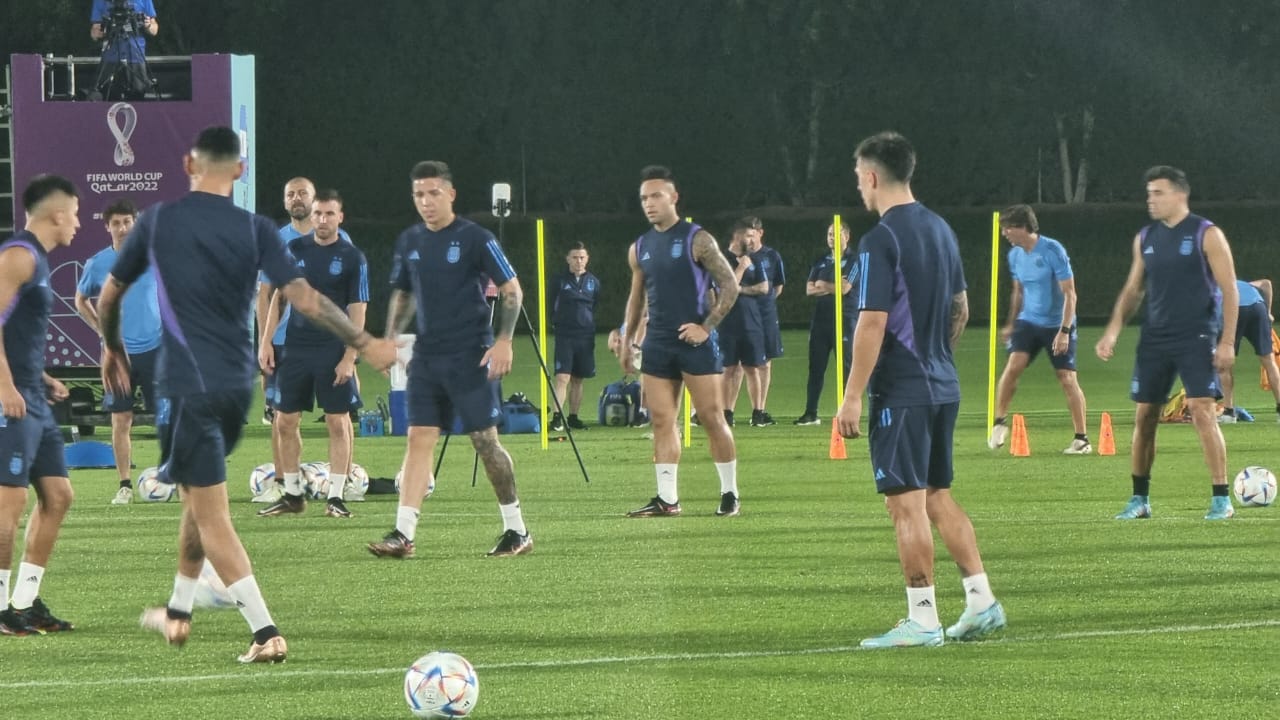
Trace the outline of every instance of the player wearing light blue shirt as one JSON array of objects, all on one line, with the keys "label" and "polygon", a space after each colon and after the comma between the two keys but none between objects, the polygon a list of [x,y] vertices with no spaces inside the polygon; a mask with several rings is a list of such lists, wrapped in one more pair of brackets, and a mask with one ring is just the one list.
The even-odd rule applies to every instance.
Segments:
[{"label": "player wearing light blue shirt", "polygon": [[1010,312],[1000,335],[1011,354],[997,386],[994,421],[987,444],[992,450],[1003,446],[1009,433],[1006,417],[1021,374],[1042,350],[1046,350],[1067,402],[1076,435],[1062,453],[1072,455],[1092,453],[1086,430],[1086,400],[1078,383],[1075,360],[1077,340],[1075,309],[1078,302],[1069,258],[1063,246],[1056,240],[1040,234],[1038,221],[1032,208],[1026,205],[1013,205],[1000,213],[1000,232],[1012,246],[1007,256],[1011,277]]},{"label": "player wearing light blue shirt", "polygon": [[[111,504],[129,504],[133,494],[131,478],[132,459],[130,434],[134,418],[133,412],[137,391],[141,391],[146,412],[155,412],[154,386],[156,361],[161,340],[161,321],[154,273],[146,271],[123,298],[122,313],[122,338],[130,361],[131,387],[127,394],[104,393],[103,406],[112,418],[112,444],[119,480],[119,488]],[[97,312],[91,299],[99,295],[116,260],[121,245],[134,225],[137,215],[136,207],[128,199],[118,199],[103,211],[103,220],[111,239],[111,245],[98,252],[88,260],[77,286],[75,304],[78,312],[97,332],[101,333]]]},{"label": "player wearing light blue shirt", "polygon": [[[1235,337],[1235,351],[1238,357],[1242,339],[1248,339],[1259,359],[1276,403],[1276,411],[1280,417],[1280,369],[1277,365],[1274,354],[1271,308],[1272,285],[1270,280],[1236,281],[1239,298],[1239,309]],[[1235,423],[1237,419],[1252,420],[1242,408],[1237,408],[1234,403],[1234,369],[1219,373],[1224,407],[1217,419],[1220,424]]]}]

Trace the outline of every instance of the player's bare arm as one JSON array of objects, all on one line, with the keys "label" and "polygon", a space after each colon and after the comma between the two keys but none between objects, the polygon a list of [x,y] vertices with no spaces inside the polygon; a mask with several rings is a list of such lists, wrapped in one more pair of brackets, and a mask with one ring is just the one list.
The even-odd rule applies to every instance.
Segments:
[{"label": "player's bare arm", "polygon": [[496,332],[494,345],[485,352],[480,362],[480,366],[487,366],[489,379],[493,380],[504,376],[511,370],[513,357],[512,342],[516,323],[522,307],[522,290],[517,279],[513,278],[498,287],[499,295],[495,317]]},{"label": "player's bare arm", "polygon": [[966,291],[961,291],[952,297],[949,315],[950,319],[949,330],[949,337],[950,343],[953,348],[957,346],[969,319],[969,311]]},{"label": "player's bare arm", "polygon": [[119,280],[113,275],[109,275],[103,287],[98,304],[99,319],[103,342],[103,351],[101,361],[101,372],[105,390],[115,394],[126,394],[131,388],[129,359],[123,345],[120,328],[122,298],[130,285]]},{"label": "player's bare arm", "polygon": [[412,293],[398,289],[392,289],[387,316],[386,337],[396,337],[407,329],[414,315],[416,307],[416,301]]},{"label": "player's bare arm", "polygon": [[1273,291],[1273,287],[1271,281],[1267,279],[1253,280],[1249,284],[1258,289],[1264,300],[1270,321],[1274,323],[1274,317],[1272,313]]},{"label": "player's bare arm", "polygon": [[[646,301],[646,293],[644,285],[644,275],[636,255],[636,244],[633,244],[628,251],[628,261],[632,271],[631,285],[624,318],[625,332],[623,339],[623,349],[635,346],[643,331],[644,308]],[[629,374],[635,370],[631,363],[632,353],[623,351],[619,356],[620,363],[624,374]]]},{"label": "player's bare arm", "polygon": [[[0,254],[0,307],[11,307],[22,285],[31,279],[35,272],[35,258],[24,248],[12,247]],[[3,416],[9,418],[23,418],[26,413],[25,401],[15,386],[4,349],[3,334],[0,331],[0,405],[3,409]]]},{"label": "player's bare arm", "polygon": [[303,278],[296,278],[282,288],[285,299],[298,311],[301,312],[314,322],[335,335],[346,345],[361,350],[372,340],[372,336],[352,323],[345,311],[313,288]]},{"label": "player's bare arm", "polygon": [[1072,325],[1076,314],[1077,296],[1073,277],[1059,282],[1063,298],[1063,308],[1059,330],[1053,342],[1053,351],[1056,356],[1066,353],[1069,348],[1070,336],[1069,332],[1062,329],[1069,329]]},{"label": "player's bare arm", "polygon": [[1005,325],[1001,328],[1000,338],[1002,342],[1008,343],[1011,338],[1016,322],[1016,319],[1021,310],[1023,299],[1023,289],[1021,283],[1014,279],[1011,283],[1011,287],[1008,316]]},{"label": "player's bare arm", "polygon": [[1229,244],[1223,232],[1217,226],[1212,226],[1206,231],[1203,245],[1206,258],[1222,294],[1222,329],[1214,360],[1215,367],[1221,372],[1229,370],[1234,363],[1234,342],[1239,311],[1239,290],[1237,286],[1233,259]]},{"label": "player's bare arm", "polygon": [[[348,347],[335,371],[334,387],[343,383],[355,376],[355,363],[358,353],[354,348]],[[362,330],[365,328],[367,303],[361,302],[349,303],[346,308],[347,314],[353,325]]]},{"label": "player's bare arm", "polygon": [[884,311],[862,310],[855,328],[851,352],[851,366],[843,402],[836,416],[837,428],[844,437],[856,438],[861,436],[860,423],[864,398],[871,374],[878,361],[886,330],[888,313]]},{"label": "player's bare arm", "polygon": [[1137,310],[1144,296],[1144,261],[1142,257],[1141,235],[1137,234],[1133,240],[1132,259],[1129,273],[1114,306],[1112,314],[1102,336],[1095,345],[1095,352],[1101,360],[1108,360],[1114,355],[1114,348],[1124,324],[1130,319]]},{"label": "player's bare arm", "polygon": [[756,284],[745,286],[740,286],[739,291],[740,295],[753,296],[761,296],[769,294],[769,284],[767,280]]},{"label": "player's bare arm", "polygon": [[721,289],[710,308],[701,326],[689,324],[681,328],[681,339],[696,345],[703,343],[709,338],[710,332],[716,328],[731,309],[739,294],[737,281],[732,269],[723,255],[714,237],[706,231],[699,231],[693,238],[693,259],[707,269],[715,285]]},{"label": "player's bare arm", "polygon": [[100,335],[101,333],[97,312],[90,298],[77,291],[75,297],[74,301],[77,312],[94,331]]}]

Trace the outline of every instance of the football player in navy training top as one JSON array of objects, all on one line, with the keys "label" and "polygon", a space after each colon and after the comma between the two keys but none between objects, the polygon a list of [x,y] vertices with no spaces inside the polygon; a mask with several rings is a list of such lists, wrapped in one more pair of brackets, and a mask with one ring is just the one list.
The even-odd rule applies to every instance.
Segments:
[{"label": "football player in navy training top", "polygon": [[[434,481],[432,474],[433,451],[443,428],[451,428],[456,416],[469,437],[497,497],[505,529],[488,556],[515,556],[531,552],[534,543],[522,517],[511,458],[500,443],[496,427],[502,416],[497,380],[511,371],[513,336],[521,308],[522,291],[515,272],[493,235],[477,224],[456,216],[453,206],[456,194],[449,165],[438,161],[420,161],[410,172],[413,201],[423,222],[406,229],[397,240],[392,263],[392,292],[387,319],[387,335],[396,336],[406,329],[416,310],[417,328],[407,387],[408,443],[395,526],[382,540],[368,544],[369,551],[378,557],[411,558],[423,498]],[[496,337],[484,291],[490,279],[497,285]]]},{"label": "football player in navy training top", "polygon": [[757,427],[760,413],[755,404],[761,396],[762,369],[767,363],[765,332],[763,326],[763,314],[755,299],[769,294],[769,280],[751,252],[758,230],[759,221],[752,216],[735,221],[725,257],[730,264],[738,281],[739,297],[718,329],[721,358],[724,368],[723,389],[725,418],[730,426],[734,426],[734,412],[744,376],[747,380],[749,400],[752,404],[752,425]]},{"label": "football player in navy training top", "polygon": [[1223,232],[1209,220],[1189,212],[1190,185],[1184,172],[1171,166],[1155,166],[1145,173],[1148,212],[1153,222],[1140,230],[1133,240],[1131,268],[1103,334],[1094,348],[1100,359],[1110,360],[1124,324],[1146,296],[1146,311],[1136,355],[1130,395],[1137,405],[1131,457],[1133,495],[1116,519],[1150,518],[1149,487],[1156,450],[1155,439],[1161,411],[1177,376],[1181,378],[1211,481],[1211,502],[1206,520],[1225,520],[1235,514],[1228,494],[1226,445],[1216,419],[1216,398],[1220,392],[1219,373],[1229,373],[1234,363],[1236,329],[1239,311],[1238,295],[1231,249]]},{"label": "football player in navy training top", "polygon": [[590,258],[584,243],[577,242],[566,255],[567,269],[553,280],[554,296],[552,310],[555,340],[555,392],[561,403],[568,411],[567,419],[558,411],[553,419],[550,430],[563,431],[566,425],[573,430],[586,428],[578,416],[583,395],[583,379],[595,377],[595,325],[594,314],[599,301],[601,288],[599,279],[586,269]]},{"label": "football player in navy training top", "polygon": [[182,164],[191,181],[191,192],[178,201],[159,204],[143,214],[126,240],[98,305],[104,340],[102,375],[107,390],[114,392],[128,387],[129,365],[120,336],[121,297],[149,266],[155,274],[164,329],[157,375],[157,426],[161,447],[160,480],[180,485],[183,510],[179,535],[178,569],[168,606],[143,612],[143,626],[162,632],[170,644],[182,645],[189,637],[191,613],[203,563],[206,555],[254,633],[249,650],[238,658],[241,663],[283,661],[288,651],[261,595],[247,555],[230,520],[225,457],[234,449],[246,421],[256,370],[251,339],[246,326],[260,269],[282,290],[293,307],[362,352],[372,367],[385,370],[395,361],[395,342],[375,339],[353,325],[343,310],[307,284],[282,248],[272,222],[235,206],[229,198],[235,181],[244,171],[237,132],[227,127],[211,127],[201,132]]},{"label": "football player in navy training top", "polygon": [[[352,517],[342,498],[353,453],[353,430],[350,413],[362,406],[355,378],[356,352],[327,331],[300,314],[289,314],[283,354],[276,358],[270,343],[259,344],[259,364],[264,372],[276,375],[272,384],[281,459],[277,472],[284,477],[284,493],[281,499],[258,512],[259,517],[303,512],[306,506],[304,485],[300,472],[302,445],[300,426],[301,413],[319,405],[323,411],[328,433],[329,487],[325,515],[340,518]],[[338,233],[343,217],[343,201],[336,190],[322,190],[315,195],[312,216],[314,232],[291,240],[286,248],[310,285],[347,312],[352,324],[363,331],[369,294],[367,262],[363,253]],[[280,314],[276,306],[281,301],[279,293],[274,293],[261,336],[270,338]]]},{"label": "football player in navy training top", "polygon": [[[653,427],[657,494],[647,504],[628,513],[629,518],[672,516],[681,514],[677,483],[677,472],[681,451],[675,422],[682,384],[687,386],[709,440],[710,451],[720,480],[719,516],[736,516],[740,509],[734,436],[723,414],[722,367],[716,330],[738,297],[738,280],[713,236],[699,226],[681,218],[676,206],[680,196],[669,168],[651,165],[641,171],[640,202],[651,227],[627,250],[632,278],[626,313],[624,348],[634,344],[647,304],[648,314],[640,372]],[[632,355],[624,352],[619,358],[624,374],[633,372]],[[713,280],[720,292],[708,294]]]},{"label": "football player in navy training top", "polygon": [[974,639],[1006,625],[1004,611],[991,592],[970,519],[951,495],[953,437],[961,393],[952,351],[968,319],[967,296],[957,238],[947,222],[915,200],[910,185],[916,155],[907,138],[889,131],[864,139],[855,150],[855,169],[859,191],[867,209],[880,215],[880,222],[859,240],[855,290],[859,314],[853,336],[853,359],[844,399],[837,416],[838,429],[846,437],[859,437],[864,393],[869,403],[869,447],[874,479],[893,521],[901,567],[907,584],[908,616],[885,634],[862,641],[864,649],[940,645],[945,641],[934,597],[934,544],[931,525],[936,528],[962,575],[966,606],[958,621],[946,630],[946,637],[963,640]]},{"label": "football player in navy training top", "polygon": [[[31,179],[22,196],[27,221],[24,229],[0,244],[0,323],[3,327],[3,350],[0,354],[0,491],[0,635],[22,635],[71,630],[72,624],[54,617],[38,595],[45,569],[73,495],[66,468],[62,435],[53,418],[47,396],[59,401],[67,396],[67,388],[44,372],[45,338],[54,297],[49,284],[48,251],[70,244],[79,226],[77,188],[67,179],[50,174]],[[27,525],[25,552],[12,586],[10,580],[11,561],[20,518],[26,504],[28,486],[36,490],[36,502]]]}]

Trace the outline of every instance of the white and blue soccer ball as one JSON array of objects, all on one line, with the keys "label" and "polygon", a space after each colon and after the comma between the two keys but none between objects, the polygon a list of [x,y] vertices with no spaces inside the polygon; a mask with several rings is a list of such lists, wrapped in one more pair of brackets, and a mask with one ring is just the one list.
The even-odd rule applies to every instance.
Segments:
[{"label": "white and blue soccer ball", "polygon": [[276,478],[276,471],[273,463],[265,463],[254,468],[249,475],[249,489],[255,501],[274,502],[274,500],[265,500],[273,494],[278,496],[274,499],[279,499]]},{"label": "white and blue soccer ball", "polygon": [[459,718],[467,716],[474,708],[478,698],[479,689],[478,678],[472,665],[464,658],[454,653],[439,651],[427,654],[415,661],[406,672],[404,683],[405,700],[414,716],[420,718]]},{"label": "white and blue soccer ball", "polygon": [[300,470],[304,484],[304,493],[312,499],[320,500],[327,499],[330,485],[328,462],[309,462],[300,464]]},{"label": "white and blue soccer ball", "polygon": [[168,502],[176,492],[173,484],[161,482],[158,476],[158,468],[150,467],[143,470],[140,474],[135,484],[137,496],[145,502]]},{"label": "white and blue soccer ball", "polygon": [[[404,472],[404,467],[402,466],[395,476],[394,479],[394,484],[397,495],[400,491]],[[427,499],[433,494],[435,486],[435,478],[433,474],[430,480],[423,499]]]},{"label": "white and blue soccer ball", "polygon": [[345,501],[364,501],[369,488],[370,480],[368,473],[363,466],[353,462],[351,469],[347,479],[347,484],[343,493],[343,497]]},{"label": "white and blue soccer ball", "polygon": [[1249,506],[1269,506],[1275,501],[1277,493],[1277,480],[1274,474],[1268,469],[1257,466],[1249,466],[1241,470],[1235,478],[1233,487],[1235,497],[1239,503]]}]

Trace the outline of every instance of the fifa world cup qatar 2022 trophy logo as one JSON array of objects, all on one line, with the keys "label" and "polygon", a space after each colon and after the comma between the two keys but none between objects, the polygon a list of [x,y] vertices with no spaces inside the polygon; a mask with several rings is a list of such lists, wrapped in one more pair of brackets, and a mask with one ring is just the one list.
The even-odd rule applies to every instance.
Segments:
[{"label": "fifa world cup qatar 2022 trophy logo", "polygon": [[117,102],[108,109],[107,116],[107,124],[116,141],[114,152],[114,161],[117,167],[125,167],[132,166],[135,161],[135,154],[129,143],[137,124],[137,112],[133,106],[124,102]]}]

